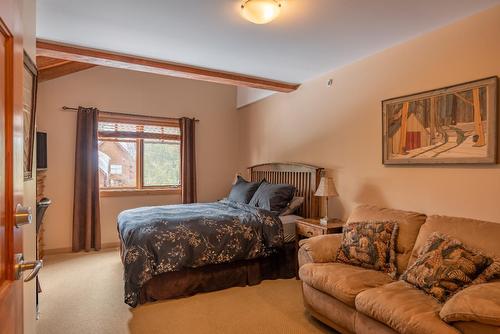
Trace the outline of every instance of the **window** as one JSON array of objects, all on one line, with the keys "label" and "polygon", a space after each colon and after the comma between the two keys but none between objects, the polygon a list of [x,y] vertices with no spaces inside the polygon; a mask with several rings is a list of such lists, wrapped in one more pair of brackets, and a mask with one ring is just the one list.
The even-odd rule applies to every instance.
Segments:
[{"label": "window", "polygon": [[143,140],[143,154],[144,158],[143,171],[143,182],[145,186],[180,186],[180,141]]},{"label": "window", "polygon": [[104,113],[100,115],[98,131],[99,139],[98,143],[99,151],[99,181],[101,193],[105,196],[136,193],[179,191],[180,187],[180,170],[181,166],[180,155],[180,129],[177,122],[169,119],[123,115]]}]

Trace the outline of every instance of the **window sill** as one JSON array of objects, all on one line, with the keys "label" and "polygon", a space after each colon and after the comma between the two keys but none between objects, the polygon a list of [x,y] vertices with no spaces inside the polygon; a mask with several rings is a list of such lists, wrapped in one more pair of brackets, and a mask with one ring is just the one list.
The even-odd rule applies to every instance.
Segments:
[{"label": "window sill", "polygon": [[155,195],[172,195],[181,193],[181,188],[159,189],[143,189],[137,190],[139,189],[125,190],[100,190],[100,197],[109,197],[132,196]]}]

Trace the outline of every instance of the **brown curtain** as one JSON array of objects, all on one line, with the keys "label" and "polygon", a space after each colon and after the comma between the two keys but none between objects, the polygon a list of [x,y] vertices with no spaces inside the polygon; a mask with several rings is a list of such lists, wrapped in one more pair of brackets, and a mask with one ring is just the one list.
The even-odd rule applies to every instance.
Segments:
[{"label": "brown curtain", "polygon": [[82,250],[89,251],[92,249],[99,250],[101,246],[99,194],[98,148],[98,110],[94,108],[87,108],[79,107],[77,113],[77,127],[75,169],[74,194],[73,225],[73,251],[77,252]]},{"label": "brown curtain", "polygon": [[195,139],[195,126],[196,120],[184,117],[180,119],[181,139],[181,185],[182,203],[186,204],[189,203],[195,203],[197,200],[196,177]]}]

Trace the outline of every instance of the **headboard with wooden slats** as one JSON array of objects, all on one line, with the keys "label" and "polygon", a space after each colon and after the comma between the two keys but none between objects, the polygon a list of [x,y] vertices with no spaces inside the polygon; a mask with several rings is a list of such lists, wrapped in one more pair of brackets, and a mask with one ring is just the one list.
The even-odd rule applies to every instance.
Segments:
[{"label": "headboard with wooden slats", "polygon": [[318,198],[313,195],[319,183],[323,168],[299,163],[266,163],[248,167],[251,181],[256,182],[266,179],[269,183],[278,184],[289,184],[296,187],[296,196],[304,197],[304,203],[299,209],[296,214],[306,218],[319,217],[319,203]]}]

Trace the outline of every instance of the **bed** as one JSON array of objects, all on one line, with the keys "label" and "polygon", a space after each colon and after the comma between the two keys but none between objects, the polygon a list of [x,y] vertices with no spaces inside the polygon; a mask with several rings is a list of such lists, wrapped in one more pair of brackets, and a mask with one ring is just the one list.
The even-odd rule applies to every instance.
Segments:
[{"label": "bed", "polygon": [[139,208],[122,212],[118,218],[118,228],[121,244],[121,255],[124,266],[125,294],[125,303],[133,307],[151,301],[180,297],[237,286],[255,285],[266,279],[291,278],[295,276],[296,260],[294,220],[298,217],[314,217],[319,215],[318,201],[313,195],[318,183],[322,169],[314,166],[292,163],[269,163],[249,167],[249,181],[260,182],[265,179],[269,184],[289,184],[295,186],[295,195],[304,198],[303,203],[293,215],[281,216],[254,206],[225,199],[217,202]]}]

